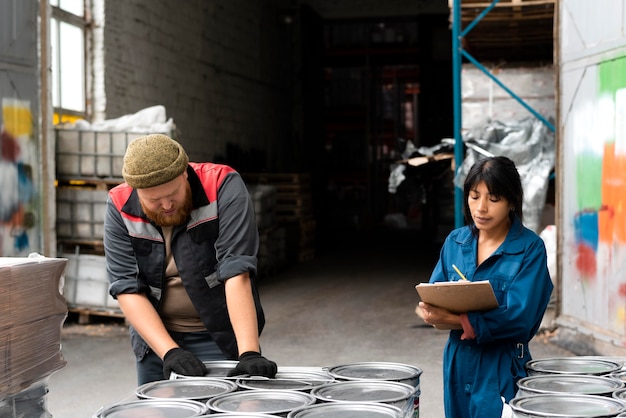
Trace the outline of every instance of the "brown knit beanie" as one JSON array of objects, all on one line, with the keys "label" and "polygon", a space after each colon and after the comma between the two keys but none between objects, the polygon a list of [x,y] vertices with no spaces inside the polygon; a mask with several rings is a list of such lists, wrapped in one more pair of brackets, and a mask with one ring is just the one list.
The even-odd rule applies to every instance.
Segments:
[{"label": "brown knit beanie", "polygon": [[127,184],[136,189],[148,188],[164,184],[174,179],[186,171],[189,161],[186,152],[179,143],[165,135],[159,134],[152,134],[137,138],[128,145],[123,162],[122,174]]}]

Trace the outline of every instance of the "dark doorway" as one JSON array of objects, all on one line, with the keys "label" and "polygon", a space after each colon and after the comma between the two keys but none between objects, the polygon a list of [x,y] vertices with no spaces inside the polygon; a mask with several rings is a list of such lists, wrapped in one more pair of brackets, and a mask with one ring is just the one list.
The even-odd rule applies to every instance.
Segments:
[{"label": "dark doorway", "polygon": [[[311,174],[317,229],[318,243],[336,237],[338,233],[366,229],[383,225],[387,213],[399,210],[388,190],[390,170],[400,159],[408,141],[416,147],[436,145],[444,138],[452,136],[452,106],[450,34],[446,15],[373,19],[355,19],[325,20],[306,6],[302,10],[303,132],[303,143],[309,157],[307,164]],[[408,190],[410,194],[418,191]]]}]

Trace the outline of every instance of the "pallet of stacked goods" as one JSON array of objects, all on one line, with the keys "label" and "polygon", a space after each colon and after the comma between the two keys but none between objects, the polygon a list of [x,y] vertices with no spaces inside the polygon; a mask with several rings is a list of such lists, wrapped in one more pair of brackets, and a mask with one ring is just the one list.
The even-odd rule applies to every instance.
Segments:
[{"label": "pallet of stacked goods", "polygon": [[[108,190],[123,182],[122,174],[123,157],[129,143],[136,138],[147,134],[138,132],[102,131],[64,128],[56,128],[56,224],[58,251],[59,255],[68,260],[65,276],[64,294],[70,312],[78,314],[80,323],[88,323],[92,316],[123,318],[118,303],[108,293],[109,282],[106,273],[103,242],[104,217]],[[172,136],[171,132],[165,134]]]},{"label": "pallet of stacked goods", "polygon": [[46,409],[47,380],[52,374],[65,366],[66,362],[61,351],[61,329],[67,314],[67,306],[59,290],[67,261],[61,258],[48,258],[32,252],[28,257],[0,257],[0,280],[2,287],[0,294],[0,331],[3,337],[0,341],[0,349],[2,364],[0,371],[0,417],[46,417],[50,416]]},{"label": "pallet of stacked goods", "polygon": [[276,188],[275,203],[275,224],[285,229],[285,254],[287,261],[303,262],[313,260],[315,253],[315,220],[313,214],[311,183],[310,175],[305,173],[248,173],[242,175],[248,185],[261,185],[272,186]]},{"label": "pallet of stacked goods", "polygon": [[277,189],[274,185],[260,184],[246,184],[247,188],[254,207],[257,226],[259,233],[258,268],[259,274],[265,276],[275,273],[281,269],[286,263],[285,232],[285,228],[276,223],[276,203]]},{"label": "pallet of stacked goods", "polygon": [[109,282],[106,273],[103,243],[103,224],[108,190],[114,183],[75,181],[58,181],[56,191],[56,200],[57,214],[56,223],[58,250],[59,255],[68,260],[65,274],[64,293],[69,311],[78,314],[80,323],[88,323],[92,315],[121,317],[121,312],[117,303],[108,293]]}]

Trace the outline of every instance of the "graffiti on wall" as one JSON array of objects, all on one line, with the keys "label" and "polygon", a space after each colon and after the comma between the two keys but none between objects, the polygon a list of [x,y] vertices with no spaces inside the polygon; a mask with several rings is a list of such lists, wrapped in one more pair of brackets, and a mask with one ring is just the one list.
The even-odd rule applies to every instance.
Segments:
[{"label": "graffiti on wall", "polygon": [[2,99],[2,124],[0,128],[0,256],[14,256],[23,255],[32,251],[34,230],[36,225],[36,195],[33,177],[33,168],[39,159],[33,139],[33,121],[29,102],[15,99]]},{"label": "graffiti on wall", "polygon": [[626,57],[618,57],[585,69],[581,74],[578,86],[579,99],[573,101],[573,109],[564,142],[566,148],[573,158],[565,161],[564,175],[573,174],[575,181],[570,194],[564,196],[565,206],[564,219],[571,224],[571,238],[566,241],[573,251],[564,255],[563,291],[565,303],[563,310],[590,323],[622,334],[626,323],[626,238],[626,77]]}]

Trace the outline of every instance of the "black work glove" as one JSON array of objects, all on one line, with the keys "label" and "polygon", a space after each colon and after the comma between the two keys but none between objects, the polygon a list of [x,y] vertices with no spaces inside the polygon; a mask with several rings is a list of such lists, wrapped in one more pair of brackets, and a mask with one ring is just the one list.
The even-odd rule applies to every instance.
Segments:
[{"label": "black work glove", "polygon": [[173,348],[166,353],[163,360],[163,370],[165,379],[169,379],[171,372],[186,376],[203,376],[207,373],[206,365],[192,353],[181,348]]},{"label": "black work glove", "polygon": [[238,365],[228,373],[228,377],[242,375],[259,376],[263,376],[271,378],[274,378],[277,372],[277,367],[276,363],[263,357],[260,353],[250,351],[244,353],[240,356]]}]

